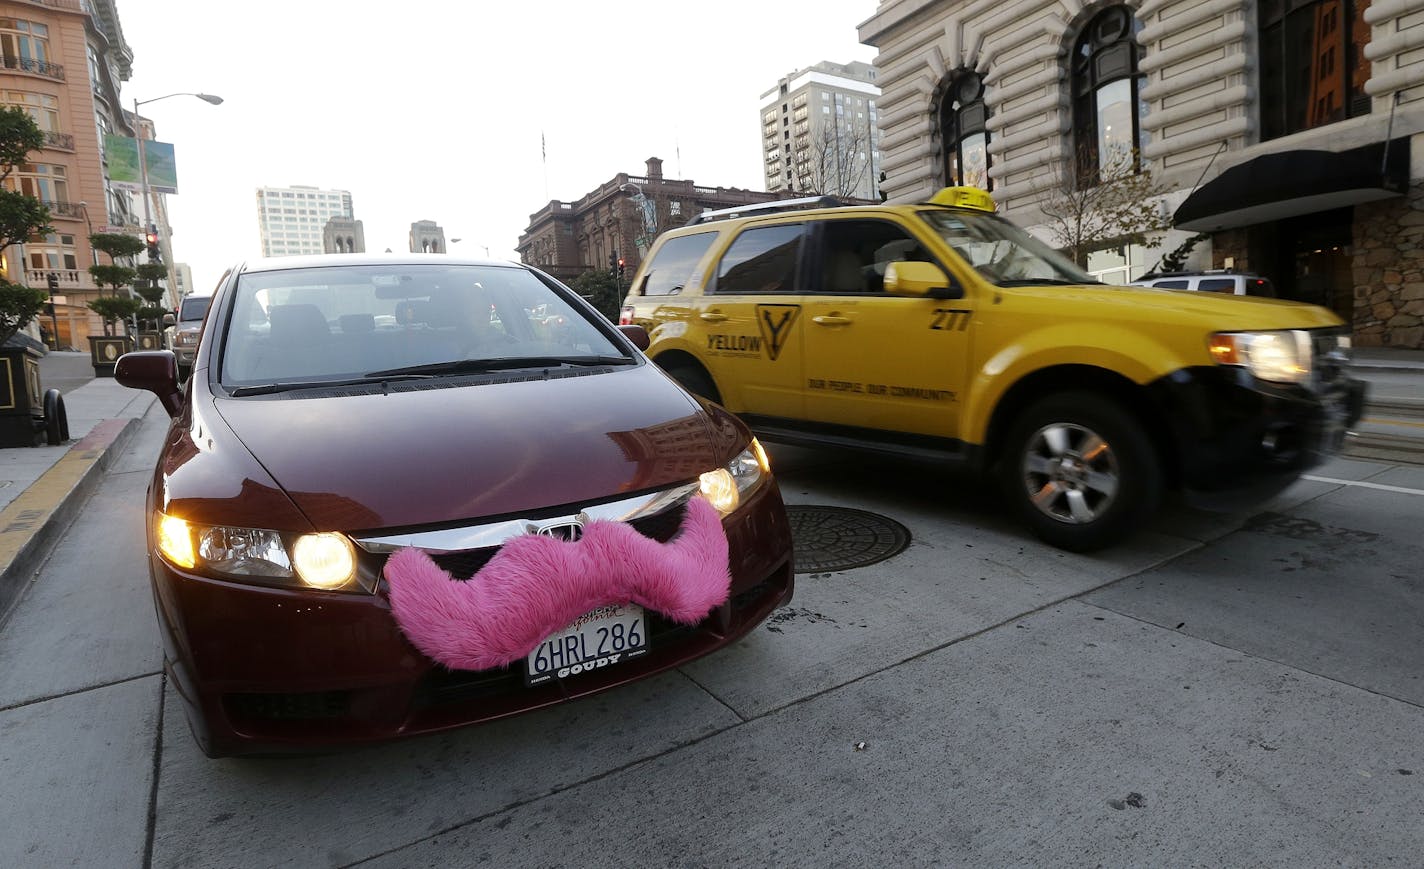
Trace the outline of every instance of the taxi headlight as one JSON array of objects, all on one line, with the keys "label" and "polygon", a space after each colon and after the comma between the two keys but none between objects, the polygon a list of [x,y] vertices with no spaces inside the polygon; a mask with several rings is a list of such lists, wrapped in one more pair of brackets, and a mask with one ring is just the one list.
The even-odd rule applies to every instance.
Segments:
[{"label": "taxi headlight", "polygon": [[282,534],[273,530],[191,523],[175,516],[159,513],[155,523],[155,540],[161,556],[176,567],[217,577],[256,584],[327,590],[372,591],[373,587],[358,575],[354,547],[344,535],[332,533],[301,534],[292,539],[290,549]]},{"label": "taxi headlight", "polygon": [[749,446],[724,467],[702,474],[700,478],[700,492],[725,517],[738,507],[743,496],[755,488],[770,471],[769,461],[759,442],[753,439]]},{"label": "taxi headlight", "polygon": [[1245,367],[1254,376],[1260,379],[1275,382],[1298,383],[1307,381],[1311,374],[1312,361],[1310,339],[1306,332],[1297,330],[1284,331],[1216,333],[1210,337],[1209,351],[1213,359],[1219,364]]}]

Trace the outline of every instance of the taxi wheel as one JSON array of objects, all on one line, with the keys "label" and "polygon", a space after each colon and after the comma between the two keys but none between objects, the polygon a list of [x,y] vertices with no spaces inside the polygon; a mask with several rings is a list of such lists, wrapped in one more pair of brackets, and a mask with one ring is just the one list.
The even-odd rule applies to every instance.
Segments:
[{"label": "taxi wheel", "polygon": [[666,369],[669,374],[689,391],[699,396],[717,403],[721,403],[720,395],[710,376],[699,367],[685,364],[672,366]]},{"label": "taxi wheel", "polygon": [[1141,424],[1119,404],[1096,393],[1062,393],[1041,399],[1025,410],[1013,424],[999,466],[1001,484],[1010,504],[1041,539],[1060,548],[1081,553],[1101,548],[1124,538],[1155,512],[1162,496],[1163,476],[1158,455]]}]

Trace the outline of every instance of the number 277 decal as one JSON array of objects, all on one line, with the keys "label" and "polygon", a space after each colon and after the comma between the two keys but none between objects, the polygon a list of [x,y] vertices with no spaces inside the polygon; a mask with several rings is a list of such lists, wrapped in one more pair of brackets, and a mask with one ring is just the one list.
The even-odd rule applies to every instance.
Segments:
[{"label": "number 277 decal", "polygon": [[934,318],[930,326],[930,330],[955,331],[965,331],[972,312],[968,309],[959,309],[937,308],[934,312]]}]

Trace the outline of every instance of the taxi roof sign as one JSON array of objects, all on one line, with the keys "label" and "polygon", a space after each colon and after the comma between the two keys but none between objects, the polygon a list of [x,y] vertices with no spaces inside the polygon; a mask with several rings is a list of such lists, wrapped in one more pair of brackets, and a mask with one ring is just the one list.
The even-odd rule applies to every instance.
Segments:
[{"label": "taxi roof sign", "polygon": [[929,200],[930,204],[968,208],[992,212],[996,210],[996,204],[992,197],[985,191],[975,187],[960,186],[943,188]]}]

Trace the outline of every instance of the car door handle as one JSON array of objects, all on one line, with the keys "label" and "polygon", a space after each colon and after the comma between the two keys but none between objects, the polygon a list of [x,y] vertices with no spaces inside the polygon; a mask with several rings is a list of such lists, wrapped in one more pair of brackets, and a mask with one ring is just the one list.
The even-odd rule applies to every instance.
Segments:
[{"label": "car door handle", "polygon": [[846,325],[850,324],[852,320],[846,317],[827,315],[817,316],[812,318],[813,322],[819,325],[829,326]]},{"label": "car door handle", "polygon": [[699,315],[702,320],[713,322],[719,322],[727,320],[728,316],[724,314],[716,312],[704,312]]}]

